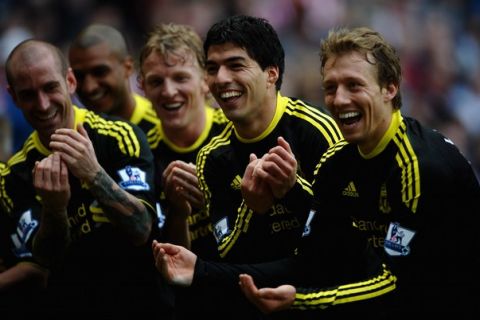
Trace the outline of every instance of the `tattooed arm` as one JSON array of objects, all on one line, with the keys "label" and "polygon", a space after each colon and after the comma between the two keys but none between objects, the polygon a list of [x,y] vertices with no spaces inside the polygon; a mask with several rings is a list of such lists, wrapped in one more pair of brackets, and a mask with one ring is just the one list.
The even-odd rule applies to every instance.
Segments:
[{"label": "tattooed arm", "polygon": [[110,221],[115,225],[119,227],[133,240],[135,244],[144,244],[148,239],[151,229],[151,221],[150,216],[144,204],[137,198],[124,190],[106,173],[104,169],[100,167],[92,182],[88,184],[92,193],[101,205]]},{"label": "tattooed arm", "polygon": [[144,203],[138,198],[122,189],[107,173],[98,162],[93,145],[86,131],[80,124],[77,131],[70,129],[58,129],[51,137],[50,148],[60,154],[61,158],[67,165],[69,171],[77,178],[88,185],[90,190],[101,206],[109,220],[116,226],[122,230],[132,240],[134,244],[140,245],[147,242],[152,226],[152,219]]}]

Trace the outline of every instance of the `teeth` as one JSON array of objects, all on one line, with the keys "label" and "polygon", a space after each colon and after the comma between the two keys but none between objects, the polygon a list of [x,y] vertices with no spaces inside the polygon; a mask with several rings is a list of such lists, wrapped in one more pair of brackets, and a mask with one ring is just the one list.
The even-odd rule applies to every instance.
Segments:
[{"label": "teeth", "polygon": [[48,120],[52,118],[56,115],[56,111],[55,111],[51,113],[46,115],[37,115],[37,117],[38,119],[43,121]]},{"label": "teeth", "polygon": [[346,112],[348,113],[343,113],[339,114],[339,119],[346,119],[356,117],[360,115],[360,113],[358,112]]},{"label": "teeth", "polygon": [[102,91],[103,92],[98,92],[89,96],[89,100],[94,101],[99,100],[104,97],[104,92]]},{"label": "teeth", "polygon": [[181,107],[182,103],[180,102],[175,103],[163,104],[164,108],[169,109],[175,109]]},{"label": "teeth", "polygon": [[220,94],[220,96],[222,99],[226,99],[234,97],[237,97],[241,95],[241,93],[237,91],[230,91],[228,92],[224,92]]}]

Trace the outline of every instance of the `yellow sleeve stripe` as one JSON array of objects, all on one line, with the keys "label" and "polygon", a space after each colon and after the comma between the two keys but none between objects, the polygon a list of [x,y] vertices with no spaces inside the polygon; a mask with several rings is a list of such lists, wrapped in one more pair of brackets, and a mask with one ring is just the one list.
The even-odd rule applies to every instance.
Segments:
[{"label": "yellow sleeve stripe", "polygon": [[420,176],[418,159],[415,153],[408,137],[406,134],[406,126],[405,122],[402,122],[397,133],[396,134],[393,139],[399,150],[395,158],[399,167],[401,168],[401,186],[402,200],[409,209],[414,213],[416,212],[419,198],[421,193]]},{"label": "yellow sleeve stripe", "polygon": [[128,123],[121,121],[112,121],[104,119],[97,115],[92,112],[88,112],[85,118],[85,122],[93,129],[99,134],[113,137],[117,140],[118,146],[121,152],[130,156],[139,158],[140,154],[140,145],[137,137],[132,127]]},{"label": "yellow sleeve stripe", "polygon": [[328,290],[324,290],[309,294],[297,293],[292,308],[305,310],[310,309],[324,309],[330,306],[364,300],[374,298],[394,290],[396,287],[396,278],[383,264],[383,270],[382,274],[368,280],[350,284],[342,285]]},{"label": "yellow sleeve stripe", "polygon": [[211,216],[210,212],[211,193],[205,180],[204,172],[205,162],[208,154],[217,148],[224,145],[228,145],[230,142],[230,136],[233,131],[232,127],[232,123],[229,123],[224,129],[221,134],[215,137],[206,145],[198,152],[196,160],[197,174],[199,181],[199,188],[203,193],[205,198],[206,208],[206,213]]},{"label": "yellow sleeve stripe", "polygon": [[[237,212],[238,212],[234,227],[230,234],[223,239],[218,247],[220,254],[222,258],[226,256],[233,246],[236,243],[242,232],[244,233],[248,232],[249,225],[251,219],[253,215],[253,210],[249,209],[246,204],[244,200],[243,200]],[[303,189],[313,196],[313,192],[311,186],[309,182],[303,178],[297,175],[297,181]]]},{"label": "yellow sleeve stripe", "polygon": [[315,168],[314,173],[314,177],[316,176],[318,171],[323,164],[324,163],[338,151],[344,147],[349,143],[345,140],[341,140],[332,146],[333,147],[328,148],[322,156]]},{"label": "yellow sleeve stripe", "polygon": [[32,150],[36,148],[34,139],[33,138],[33,134],[28,137],[23,146],[21,150],[16,153],[9,159],[7,163],[2,169],[0,173],[1,177],[0,186],[0,198],[2,205],[8,213],[12,211],[14,205],[12,199],[8,195],[5,189],[5,181],[4,177],[11,173],[10,168],[15,165],[19,163],[24,162],[27,158],[28,153]]},{"label": "yellow sleeve stripe", "polygon": [[303,190],[304,190],[309,193],[309,194],[313,196],[313,192],[311,184],[306,180],[302,177],[297,174],[296,175],[298,184],[299,183]]},{"label": "yellow sleeve stripe", "polygon": [[331,146],[343,137],[337,125],[333,119],[329,116],[321,112],[313,107],[310,107],[298,101],[294,102],[290,99],[287,105],[286,113],[304,120],[310,123],[314,126],[320,131],[327,141],[330,147]]},{"label": "yellow sleeve stripe", "polygon": [[222,258],[226,256],[238,239],[242,232],[247,232],[248,230],[250,220],[253,214],[253,211],[247,207],[244,201],[242,201],[241,205],[240,205],[234,227],[230,234],[224,238],[222,240],[218,247],[219,253]]},{"label": "yellow sleeve stripe", "polygon": [[20,150],[16,153],[8,160],[7,165],[4,170],[5,174],[8,174],[10,171],[10,167],[18,163],[23,162],[25,161],[30,150],[35,149],[35,145],[33,137],[31,134],[24,144],[21,150]]},{"label": "yellow sleeve stripe", "polygon": [[12,210],[13,206],[13,202],[9,196],[7,194],[5,188],[5,181],[3,177],[4,175],[2,171],[2,176],[0,176],[0,195],[1,207],[5,208],[6,211],[9,212]]},{"label": "yellow sleeve stripe", "polygon": [[162,137],[160,133],[160,125],[157,125],[152,128],[146,133],[147,139],[149,145],[152,150],[156,148],[161,140]]}]

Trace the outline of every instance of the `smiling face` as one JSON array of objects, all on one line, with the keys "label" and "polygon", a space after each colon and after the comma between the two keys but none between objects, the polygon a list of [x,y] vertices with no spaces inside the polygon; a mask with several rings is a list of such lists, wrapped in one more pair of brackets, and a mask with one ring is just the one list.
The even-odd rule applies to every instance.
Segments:
[{"label": "smiling face", "polygon": [[231,43],[226,43],[219,45],[213,45],[208,48],[206,68],[207,72],[207,82],[211,92],[222,109],[228,118],[238,126],[252,126],[252,123],[259,122],[270,121],[271,109],[275,110],[276,92],[275,84],[278,78],[278,68],[272,67],[268,67],[263,71],[256,61],[249,57],[248,53],[243,49]]},{"label": "smiling face", "polygon": [[72,47],[69,52],[69,56],[70,64],[73,70],[78,83],[77,94],[81,102],[88,108],[97,112],[103,112],[120,116],[124,114],[123,108],[127,108],[130,91],[129,78],[133,72],[133,62],[131,58],[120,59],[112,50],[106,42],[104,42],[86,48],[78,47]]},{"label": "smiling face", "polygon": [[141,67],[140,85],[144,92],[146,97],[151,101],[162,124],[164,131],[185,129],[190,126],[198,124],[200,119],[204,118],[205,106],[205,99],[208,92],[208,88],[206,84],[204,72],[199,65],[193,53],[187,50],[181,49],[177,49],[176,51],[165,56],[160,54],[157,50],[153,50],[144,60]]},{"label": "smiling face", "polygon": [[48,147],[51,135],[56,129],[63,128],[73,128],[74,118],[70,95],[74,93],[76,85],[76,80],[71,70],[69,69],[66,76],[62,73],[59,61],[55,59],[52,52],[44,47],[31,46],[14,55],[9,63],[12,77],[11,85],[8,89],[14,100],[17,106],[23,113],[28,122],[38,133],[43,144]]},{"label": "smiling face", "polygon": [[367,61],[365,55],[355,51],[332,56],[326,61],[323,72],[323,84],[325,96],[325,103],[338,124],[341,131],[347,141],[358,144],[363,153],[369,153],[376,146],[387,130],[391,121],[393,110],[392,100],[398,91],[398,87],[392,84],[380,88],[378,80],[376,65]]}]

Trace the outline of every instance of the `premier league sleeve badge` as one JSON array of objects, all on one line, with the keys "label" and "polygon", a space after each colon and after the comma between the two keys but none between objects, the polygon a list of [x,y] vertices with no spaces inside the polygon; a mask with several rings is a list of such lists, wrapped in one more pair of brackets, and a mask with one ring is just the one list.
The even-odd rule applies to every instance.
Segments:
[{"label": "premier league sleeve badge", "polygon": [[409,245],[411,241],[415,234],[415,232],[406,228],[402,227],[399,223],[391,222],[389,226],[385,240],[384,246],[385,252],[391,256],[406,256],[410,253],[410,249]]}]

